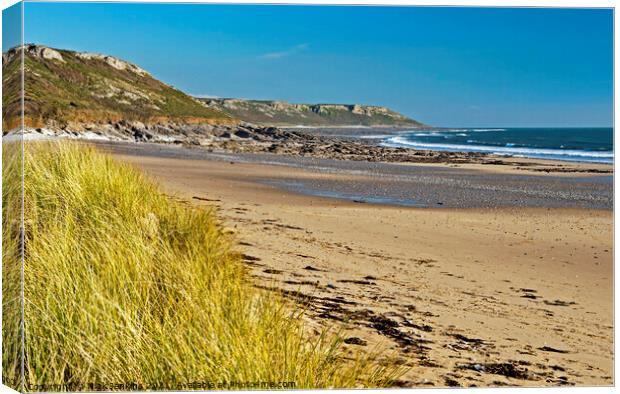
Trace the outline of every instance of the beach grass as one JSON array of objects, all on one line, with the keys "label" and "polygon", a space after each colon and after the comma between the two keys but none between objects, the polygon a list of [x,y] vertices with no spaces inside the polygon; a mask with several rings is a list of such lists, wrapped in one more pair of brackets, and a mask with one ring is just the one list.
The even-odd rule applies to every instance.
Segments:
[{"label": "beach grass", "polygon": [[[277,388],[293,388],[287,382],[293,382],[295,388],[360,387],[388,387],[403,371],[398,367],[377,361],[376,356],[366,353],[347,354],[338,335],[326,332],[311,336],[303,323],[303,311],[287,302],[277,293],[259,290],[252,286],[233,241],[225,232],[213,211],[176,201],[165,195],[155,182],[139,171],[83,144],[66,142],[26,142],[24,159],[25,297],[25,388],[30,391],[86,390],[113,389],[112,385],[125,385],[123,389],[178,389],[235,388],[234,382],[264,389],[263,384],[275,384]],[[6,329],[18,319],[18,308],[9,308],[19,283],[19,225],[9,221],[14,218],[11,210],[19,211],[20,187],[20,145],[3,146],[3,236],[4,278],[3,377],[7,382],[18,378],[20,371],[15,355],[20,345],[19,329]]]},{"label": "beach grass", "polygon": [[21,386],[21,347],[22,340],[21,319],[22,315],[21,278],[22,257],[21,244],[22,202],[22,164],[21,143],[3,143],[2,170],[2,291],[2,363],[3,367],[2,376],[4,384],[19,390]]}]

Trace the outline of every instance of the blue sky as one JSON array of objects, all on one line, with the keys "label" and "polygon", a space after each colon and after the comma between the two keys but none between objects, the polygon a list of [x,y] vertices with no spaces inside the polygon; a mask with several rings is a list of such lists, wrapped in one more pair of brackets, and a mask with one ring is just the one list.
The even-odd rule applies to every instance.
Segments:
[{"label": "blue sky", "polygon": [[304,102],[355,103],[385,105],[426,123],[439,126],[611,126],[613,113],[613,12],[605,9],[550,9],[294,6],[270,6],[178,4],[44,3],[32,2],[25,5],[25,41],[45,44],[53,47],[110,54],[133,62],[150,71],[154,76],[190,94]]},{"label": "blue sky", "polygon": [[21,43],[21,35],[22,31],[21,26],[21,11],[22,3],[17,3],[3,10],[2,15],[2,44],[3,52]]}]

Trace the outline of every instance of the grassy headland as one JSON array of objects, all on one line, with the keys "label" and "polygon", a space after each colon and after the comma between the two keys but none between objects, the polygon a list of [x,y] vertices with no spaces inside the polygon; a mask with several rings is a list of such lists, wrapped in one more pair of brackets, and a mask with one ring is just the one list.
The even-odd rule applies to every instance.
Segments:
[{"label": "grassy headland", "polygon": [[[132,64],[110,56],[56,49],[33,45],[26,45],[24,51],[24,110],[26,126],[63,128],[73,123],[84,124],[90,123],[97,124],[121,121],[163,122],[176,121],[190,124],[205,123],[231,124],[237,122],[226,114],[203,105],[197,100],[170,86],[155,79],[147,72]],[[3,130],[10,130],[19,123],[21,109],[19,100],[14,100],[19,94],[21,79],[20,67],[21,63],[21,48],[14,48],[3,55]]]},{"label": "grassy headland", "polygon": [[[280,101],[266,101],[231,99],[200,99],[192,97],[173,87],[156,79],[148,72],[129,62],[107,55],[50,48],[42,45],[26,44],[23,51],[24,103],[24,120],[27,127],[60,130],[83,130],[100,129],[101,125],[114,124],[121,122],[140,122],[146,125],[205,125],[237,125],[242,121],[267,126],[363,126],[422,127],[421,123],[385,107],[354,104],[292,104]],[[20,124],[21,105],[20,101],[22,48],[13,48],[3,54],[3,129],[6,133]]]},{"label": "grassy headland", "polygon": [[[244,266],[231,238],[226,234],[212,211],[182,204],[163,194],[156,184],[128,165],[119,163],[89,147],[67,142],[35,142],[26,144],[24,162],[25,190],[25,352],[27,389],[41,391],[89,389],[88,384],[136,384],[138,388],[183,388],[193,382],[295,382],[295,387],[334,387],[387,386],[400,370],[377,365],[367,356],[345,357],[337,336],[324,334],[311,339],[303,325],[303,313],[285,302],[276,294],[255,289],[246,279]],[[3,214],[5,219],[3,237],[5,256],[18,258],[19,227],[5,221],[11,209],[19,206],[19,176],[7,176],[20,170],[18,143],[3,149]],[[19,349],[19,331],[3,329],[4,347],[3,372],[5,381],[19,376],[19,367],[6,349]],[[3,278],[5,285],[19,283],[19,264],[4,264]],[[5,325],[15,321],[5,314]],[[5,292],[5,306],[11,301]]]}]

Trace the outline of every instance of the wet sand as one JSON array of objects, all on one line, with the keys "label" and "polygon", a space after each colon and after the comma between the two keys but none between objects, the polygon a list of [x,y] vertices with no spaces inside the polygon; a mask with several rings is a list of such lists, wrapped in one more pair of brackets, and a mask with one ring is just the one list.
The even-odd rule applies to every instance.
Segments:
[{"label": "wet sand", "polygon": [[[469,163],[460,165],[431,163],[415,164],[336,160],[332,159],[259,153],[243,153],[211,152],[205,149],[156,144],[98,143],[103,149],[111,149],[115,152],[141,156],[241,163],[253,163],[268,164],[278,170],[256,171],[252,180],[257,183],[269,185],[300,194],[345,199],[359,203],[370,203],[416,207],[475,208],[521,207],[613,209],[613,176],[605,174],[574,172],[559,173],[555,172],[549,174],[533,171],[532,167],[558,165],[549,161],[528,160],[531,167],[522,168],[504,165],[484,165]],[[560,163],[579,172],[582,168],[604,170],[611,170],[612,166],[599,164]],[[283,168],[305,170],[293,172],[279,171]]]},{"label": "wet sand", "polygon": [[[122,160],[138,166],[163,184],[167,192],[194,204],[216,207],[226,226],[234,233],[257,286],[283,289],[291,299],[309,304],[308,324],[316,329],[337,324],[345,325],[346,346],[352,349],[383,349],[411,368],[400,382],[405,386],[576,385],[613,385],[613,216],[610,203],[612,187],[607,178],[538,176],[528,182],[538,186],[527,188],[529,174],[512,174],[472,168],[423,167],[424,176],[445,181],[422,208],[332,198],[303,194],[278,182],[292,180],[333,190],[335,185],[359,185],[365,190],[379,179],[367,171],[320,170],[306,165],[261,164],[252,158],[224,155],[206,157],[179,150],[169,153],[143,146],[101,145]],[[393,168],[383,188],[423,189],[431,184],[397,177]],[[499,204],[465,204],[467,208],[453,208],[449,195],[459,190],[467,190],[453,200],[475,201],[476,192],[488,203],[497,195]],[[485,193],[480,185],[494,185],[494,190]],[[550,195],[541,196],[536,190],[553,190]],[[435,197],[442,197],[444,205],[433,204]],[[522,197],[509,200],[510,191]]]}]

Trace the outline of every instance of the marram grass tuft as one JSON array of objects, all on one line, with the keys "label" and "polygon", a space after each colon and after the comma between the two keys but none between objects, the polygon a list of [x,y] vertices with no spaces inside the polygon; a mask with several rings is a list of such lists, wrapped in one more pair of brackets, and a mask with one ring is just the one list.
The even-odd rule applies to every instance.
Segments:
[{"label": "marram grass tuft", "polygon": [[[382,365],[369,355],[346,356],[337,335],[326,334],[310,339],[303,325],[302,312],[276,294],[255,289],[245,276],[241,261],[212,211],[180,204],[166,197],[154,182],[135,169],[81,144],[68,142],[30,142],[25,145],[24,167],[25,263],[25,382],[27,391],[51,391],[113,389],[113,385],[124,384],[136,389],[191,389],[193,384],[216,383],[294,382],[295,388],[364,387],[389,386],[402,371],[396,367]],[[5,310],[14,311],[3,319],[3,377],[7,382],[19,379],[20,369],[15,357],[20,345],[19,331],[12,326],[20,318],[14,305],[19,285],[19,225],[8,221],[20,207],[19,144],[3,147],[3,235]]]}]

